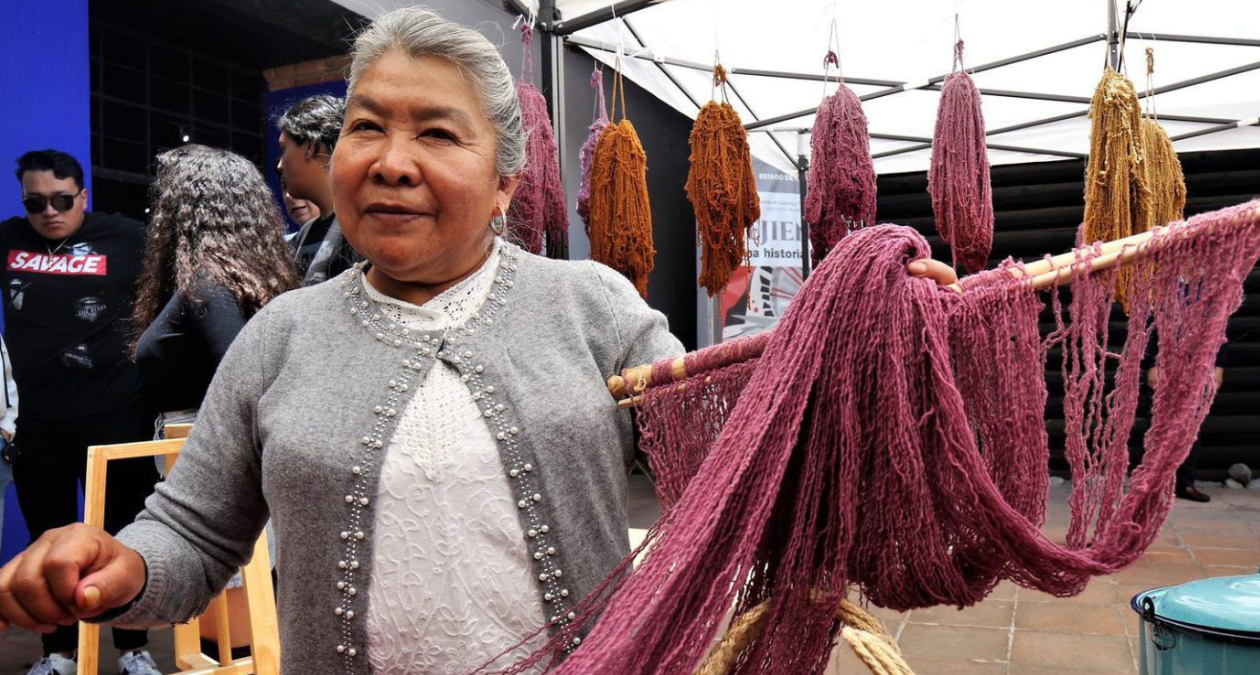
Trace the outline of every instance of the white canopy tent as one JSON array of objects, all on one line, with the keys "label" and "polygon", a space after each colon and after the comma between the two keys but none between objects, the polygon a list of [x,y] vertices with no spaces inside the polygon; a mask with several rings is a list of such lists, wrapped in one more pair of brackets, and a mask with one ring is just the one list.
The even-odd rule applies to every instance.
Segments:
[{"label": "white canopy tent", "polygon": [[[801,131],[812,126],[813,112],[824,94],[823,65],[834,18],[844,78],[865,103],[876,170],[882,173],[922,170],[928,167],[941,78],[951,70],[956,15],[965,46],[965,64],[982,90],[992,164],[1084,157],[1088,150],[1088,103],[1108,57],[1109,0],[1059,0],[1041,3],[1024,0],[901,0],[897,2],[857,2],[853,0],[634,0],[612,3],[583,0],[553,0],[562,20],[542,24],[610,65],[621,52],[625,76],[693,118],[712,91],[710,71],[716,50],[730,75],[733,102],[751,131],[755,155],[785,170],[795,170]],[[1254,0],[1129,0],[1136,8],[1128,23],[1124,68],[1141,93],[1147,89],[1145,47],[1155,48],[1153,108],[1181,151],[1260,148],[1260,4]],[[1124,24],[1125,5],[1119,1],[1117,24]]]},{"label": "white canopy tent", "polygon": [[[529,12],[552,7],[560,18],[540,17],[539,26],[611,65],[620,51],[624,76],[691,118],[710,97],[715,50],[730,75],[731,100],[750,129],[754,155],[786,171],[796,171],[798,150],[809,151],[800,134],[813,124],[813,112],[824,94],[823,65],[834,23],[845,82],[864,100],[876,170],[882,174],[927,169],[941,81],[952,68],[955,14],[965,46],[965,63],[981,90],[993,165],[1083,157],[1088,152],[1088,103],[1108,59],[1109,0],[899,0],[893,3],[850,0],[668,0],[504,0],[504,6]],[[1127,25],[1124,69],[1143,95],[1147,87],[1145,48],[1155,50],[1152,105],[1180,151],[1260,148],[1260,3],[1255,0],[1127,0],[1135,8]],[[369,18],[393,7],[417,3],[402,0],[336,0]],[[1117,24],[1124,29],[1125,0],[1115,0]]]}]

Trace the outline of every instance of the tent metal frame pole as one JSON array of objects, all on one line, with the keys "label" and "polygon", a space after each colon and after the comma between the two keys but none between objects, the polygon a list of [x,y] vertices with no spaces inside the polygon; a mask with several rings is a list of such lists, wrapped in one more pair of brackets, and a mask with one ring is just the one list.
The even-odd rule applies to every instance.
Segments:
[{"label": "tent metal frame pole", "polygon": [[[1159,87],[1153,90],[1152,94],[1157,95],[1201,84],[1260,69],[1260,61]],[[1085,109],[1073,112],[1026,122],[997,129],[986,131],[986,136],[994,136],[1076,118],[1088,115],[1089,110]],[[925,144],[879,153],[872,156],[876,159],[926,149],[931,144]],[[1211,118],[1178,117],[1169,115],[1160,115],[1160,118],[1170,121],[1184,121],[1210,123],[1205,121]],[[1148,97],[1147,92],[1138,92],[1139,100]],[[1214,120],[1223,126],[1234,121]]]},{"label": "tent metal frame pole", "polygon": [[[1001,144],[985,143],[989,149],[1036,154],[1059,156],[1067,158],[1082,159],[1088,156],[1084,153],[1019,146]],[[909,142],[931,145],[932,139],[923,137],[892,134],[873,133],[868,135],[873,139]]]},{"label": "tent metal frame pole", "polygon": [[[1236,123],[1235,119],[1225,118],[1168,114],[1159,114],[1159,120],[1216,125],[1225,125]],[[787,126],[783,127],[759,128],[754,132],[767,133],[773,132],[782,133],[797,133],[801,131],[810,132],[812,128],[804,126]],[[889,138],[896,136],[892,134],[881,134],[881,136]]]},{"label": "tent metal frame pole", "polygon": [[[658,69],[698,110],[702,108],[702,105],[681,82],[660,63],[653,61]],[[642,47],[646,48],[646,44],[632,25],[629,20],[623,18],[623,23],[631,35]]]},{"label": "tent metal frame pole", "polygon": [[[1106,35],[1098,33],[1067,42],[1014,56],[1008,58],[990,62],[974,67],[965,69],[970,73],[979,73],[1037,58],[1088,45],[1104,40]],[[940,84],[948,75],[942,75],[928,80],[933,84]]]},{"label": "tent metal frame pole", "polygon": [[[692,61],[659,55],[644,45],[645,53],[635,54],[623,54],[623,56],[652,61],[658,64],[662,64],[704,72],[712,72],[712,66]],[[822,81],[824,76],[815,74],[732,68],[728,68],[728,74],[733,74],[813,81]],[[617,51],[614,45],[580,36],[569,35],[564,37],[568,43],[613,54]],[[889,80],[846,77],[845,81],[849,83],[868,86],[895,86],[901,83]]]},{"label": "tent metal frame pole", "polygon": [[[1063,157],[1073,159],[1083,159],[1088,156],[1083,153],[1001,144],[987,143],[986,147],[990,149],[1031,154],[1037,154]],[[921,150],[925,144],[930,147],[931,139],[925,137],[894,134],[870,133],[869,137],[873,139],[916,143]],[[812,130],[806,127],[791,128],[761,129],[756,131],[766,133],[784,133],[809,134]],[[901,149],[873,155],[874,158],[900,153],[907,150]],[[1230,125],[1236,125],[1236,122],[1228,121]]]},{"label": "tent metal frame pole", "polygon": [[[650,53],[627,53],[622,55],[626,57],[652,61],[661,64],[671,65],[692,70],[705,71],[711,71],[713,66],[675,58],[660,56],[651,51]],[[617,53],[616,46],[600,41],[572,35],[568,35],[563,37],[567,43],[608,53]]]},{"label": "tent metal frame pole", "polygon": [[1116,9],[1115,0],[1105,0],[1107,7],[1107,28],[1106,39],[1108,44],[1107,59],[1107,65],[1116,71],[1120,71],[1120,27]]},{"label": "tent metal frame pole", "polygon": [[[1088,104],[1093,100],[1089,97],[1073,96],[1068,95],[985,88],[978,88],[979,93],[986,96],[1027,99],[1076,104]],[[943,86],[938,84],[925,87],[924,90],[933,91],[940,91]]]},{"label": "tent metal frame pole", "polygon": [[1260,117],[1259,117],[1223,124],[1206,129],[1198,130],[1170,137],[1173,142],[1231,130],[1241,128],[1260,125]]},{"label": "tent metal frame pole", "polygon": [[1130,31],[1131,35],[1144,40],[1149,38],[1157,42],[1176,42],[1235,46],[1260,47],[1260,39],[1228,38],[1205,36],[1197,36],[1157,33],[1146,33],[1135,31]]},{"label": "tent metal frame pole", "polygon": [[[738,91],[734,84],[729,81],[725,84],[754,119],[758,119],[757,114],[753,111],[751,107]],[[772,134],[770,138],[787,159],[789,163],[796,165],[797,161],[777,137]]]},{"label": "tent metal frame pole", "polygon": [[503,5],[506,10],[519,16],[528,17],[532,9],[522,0],[503,0]]},{"label": "tent metal frame pole", "polygon": [[[669,72],[669,69],[664,67],[658,60],[651,59],[662,74],[669,79],[688,100],[699,110],[704,107],[703,103],[699,102],[697,98],[693,96],[692,92],[674,77],[674,74]],[[743,97],[735,87],[735,83],[728,81],[726,85],[745,108],[755,121],[757,117],[757,114]],[[625,25],[626,29],[639,45],[644,48],[648,47],[641,37],[639,37],[639,31],[634,29],[634,25],[630,25],[630,19],[621,19],[621,23]],[[775,136],[770,136],[770,140],[777,146],[791,164],[796,165],[796,160]],[[712,73],[714,68],[708,67],[705,71]],[[572,42],[577,42],[577,40],[572,40]]]},{"label": "tent metal frame pole", "polygon": [[[1091,44],[1105,38],[1101,33],[1068,42],[1014,56],[967,69],[971,73],[982,72]],[[882,90],[858,97],[863,101],[871,100],[894,94],[920,89],[928,89],[943,82],[949,73],[928,79],[925,81],[896,83]],[[767,126],[816,113],[818,107],[793,112],[750,125],[746,125],[746,130],[754,130],[763,126]],[[1033,93],[1028,98],[1040,98],[1053,95]],[[845,82],[859,84],[857,80],[846,76]],[[736,69],[736,73],[748,74],[748,72]]]},{"label": "tent metal frame pole", "polygon": [[[748,76],[809,81],[823,81],[834,82],[838,79],[834,76],[826,76],[819,74],[769,70],[748,68],[732,68],[727,71],[732,75],[736,74]],[[845,83],[867,86],[892,87],[899,86],[900,82],[893,80],[852,77],[845,76]]]},{"label": "tent metal frame pole", "polygon": [[[1206,75],[1155,88],[1151,93],[1157,95],[1209,82],[1260,69],[1260,61],[1258,61]],[[1139,91],[1139,98],[1146,98],[1147,94]]]},{"label": "tent metal frame pole", "polygon": [[[607,8],[568,20],[561,20],[552,0],[540,0],[540,12],[541,28],[567,43],[612,53],[618,51],[610,45],[572,35],[577,31],[621,17],[634,37],[648,53],[628,55],[653,62],[661,72],[698,109],[703,107],[691,93],[664,65],[668,65],[706,72],[712,68],[704,64],[656,55],[623,17],[668,0],[623,0]],[[968,69],[973,74],[1102,41],[1107,41],[1107,65],[1119,70],[1121,34],[1157,41],[1260,47],[1260,39],[1229,38],[1129,31],[1122,26],[1114,1],[1107,0],[1107,32],[987,63]],[[878,86],[886,88],[860,97],[862,102],[912,90],[939,91],[947,74],[931,78],[925,82],[904,82],[846,77],[846,82],[864,86]],[[1217,125],[1171,137],[1174,142],[1260,123],[1258,119],[1235,121],[1210,117],[1162,115],[1165,120]],[[794,159],[774,133],[776,124],[816,113],[816,107],[765,119],[759,119],[745,126],[746,131],[764,131],[791,162],[799,167],[808,160],[802,155]],[[1165,93],[1260,69],[1260,61],[1156,88],[1151,94]],[[1085,104],[1090,99],[1065,95],[980,88],[982,95]],[[1088,109],[1022,123],[988,131],[985,136],[999,135],[1077,118],[1089,114]],[[822,82],[824,75],[759,69],[729,68],[731,74]],[[1080,153],[985,143],[991,149],[1076,158],[1085,157]],[[872,155],[876,159],[931,148],[928,139],[919,144]],[[504,7],[527,16],[530,8],[521,0],[503,0]],[[918,140],[918,138],[874,133],[871,137],[892,140]],[[754,118],[755,114],[735,88],[728,82],[732,91]],[[553,60],[560,58],[559,44],[552,46]],[[808,274],[808,263],[805,259],[803,269]],[[802,172],[802,195],[806,191]],[[1139,100],[1149,94],[1141,92]],[[1131,11],[1126,0],[1126,13]],[[559,105],[553,96],[552,105]]]},{"label": "tent metal frame pole", "polygon": [[578,31],[613,20],[619,17],[623,18],[628,15],[655,5],[664,3],[669,0],[624,0],[613,4],[609,7],[592,12],[570,19],[557,21],[550,29],[559,36],[568,36]]},{"label": "tent metal frame pole", "polygon": [[[565,153],[565,139],[564,135],[566,111],[564,86],[563,47],[561,39],[548,31],[541,31],[541,39],[543,89],[551,109],[555,139],[558,147],[561,170],[563,168]],[[539,0],[539,25],[548,25],[558,14],[554,0]]]},{"label": "tent metal frame pole", "polygon": [[[846,77],[845,82],[849,84],[881,87],[885,89],[860,97],[863,101],[916,89],[938,91],[945,76],[937,76],[910,88],[911,83],[869,78]],[[1100,34],[968,69],[972,72],[979,72],[1096,42],[1105,37]],[[1089,98],[1036,92],[1024,92],[981,88],[981,94],[988,95],[1079,104],[1089,103]],[[824,75],[793,72],[737,68],[728,68],[728,74],[808,81],[824,81]],[[661,64],[669,65],[704,72],[711,72],[711,66],[690,61],[657,55],[653,53],[628,55],[634,58],[652,61],[665,73],[670,73]],[[756,130],[767,124],[774,124],[815,113],[817,107],[761,120],[745,127],[749,131]],[[604,43],[575,36],[570,36],[565,39],[572,44],[611,53],[616,53],[615,47]],[[669,78],[681,89],[688,91],[670,74]],[[640,38],[639,43],[648,49]]]},{"label": "tent metal frame pole", "polygon": [[795,163],[798,171],[798,182],[800,201],[800,216],[801,256],[802,282],[809,277],[811,270],[811,264],[809,246],[809,224],[806,219],[806,202],[808,195],[808,183],[809,159],[804,153],[806,131],[800,131],[798,137],[798,156]]}]

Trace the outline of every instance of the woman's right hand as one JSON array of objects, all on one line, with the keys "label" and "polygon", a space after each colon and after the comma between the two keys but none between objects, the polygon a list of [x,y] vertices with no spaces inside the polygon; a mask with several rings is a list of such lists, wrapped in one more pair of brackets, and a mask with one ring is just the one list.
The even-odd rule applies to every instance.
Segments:
[{"label": "woman's right hand", "polygon": [[147,570],[142,556],[99,528],[78,524],[48,531],[0,570],[0,631],[14,625],[41,633],[50,633],[59,625],[67,626],[129,603],[144,589]]}]

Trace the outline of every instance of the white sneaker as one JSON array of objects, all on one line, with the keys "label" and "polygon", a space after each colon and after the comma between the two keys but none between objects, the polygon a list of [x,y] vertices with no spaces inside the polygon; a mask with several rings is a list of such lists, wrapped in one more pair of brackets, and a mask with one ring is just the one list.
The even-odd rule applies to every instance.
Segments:
[{"label": "white sneaker", "polygon": [[148,650],[136,650],[124,654],[118,659],[119,670],[122,675],[162,675],[158,669]]},{"label": "white sneaker", "polygon": [[67,658],[56,653],[43,657],[33,664],[32,668],[28,671],[27,675],[76,675],[77,671],[77,662],[71,658]]}]

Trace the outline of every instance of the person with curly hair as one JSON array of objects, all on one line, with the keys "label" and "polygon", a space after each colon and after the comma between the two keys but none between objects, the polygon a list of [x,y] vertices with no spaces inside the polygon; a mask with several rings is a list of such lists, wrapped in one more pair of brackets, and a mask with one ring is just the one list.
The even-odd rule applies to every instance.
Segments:
[{"label": "person with curly hair", "polygon": [[[194,422],[209,385],[230,344],[251,317],[273,298],[298,284],[280,213],[260,172],[246,159],[227,151],[194,144],[168,151],[158,156],[158,173],[151,189],[152,213],[133,317],[136,333],[132,348],[149,404],[160,412],[156,422],[157,436],[164,437],[166,424]],[[248,655],[248,621],[240,574],[227,583],[233,658]],[[202,622],[204,637],[212,637],[213,616]],[[202,650],[217,654],[217,645],[206,639]]]},{"label": "person with curly hair", "polygon": [[145,395],[155,410],[162,411],[157,425],[193,421],[222,358],[244,324],[272,298],[297,286],[297,276],[284,235],[283,221],[261,173],[247,159],[226,151],[190,143],[158,156],[158,173],[151,189],[152,212],[133,314],[135,333],[131,351],[139,368]]}]

